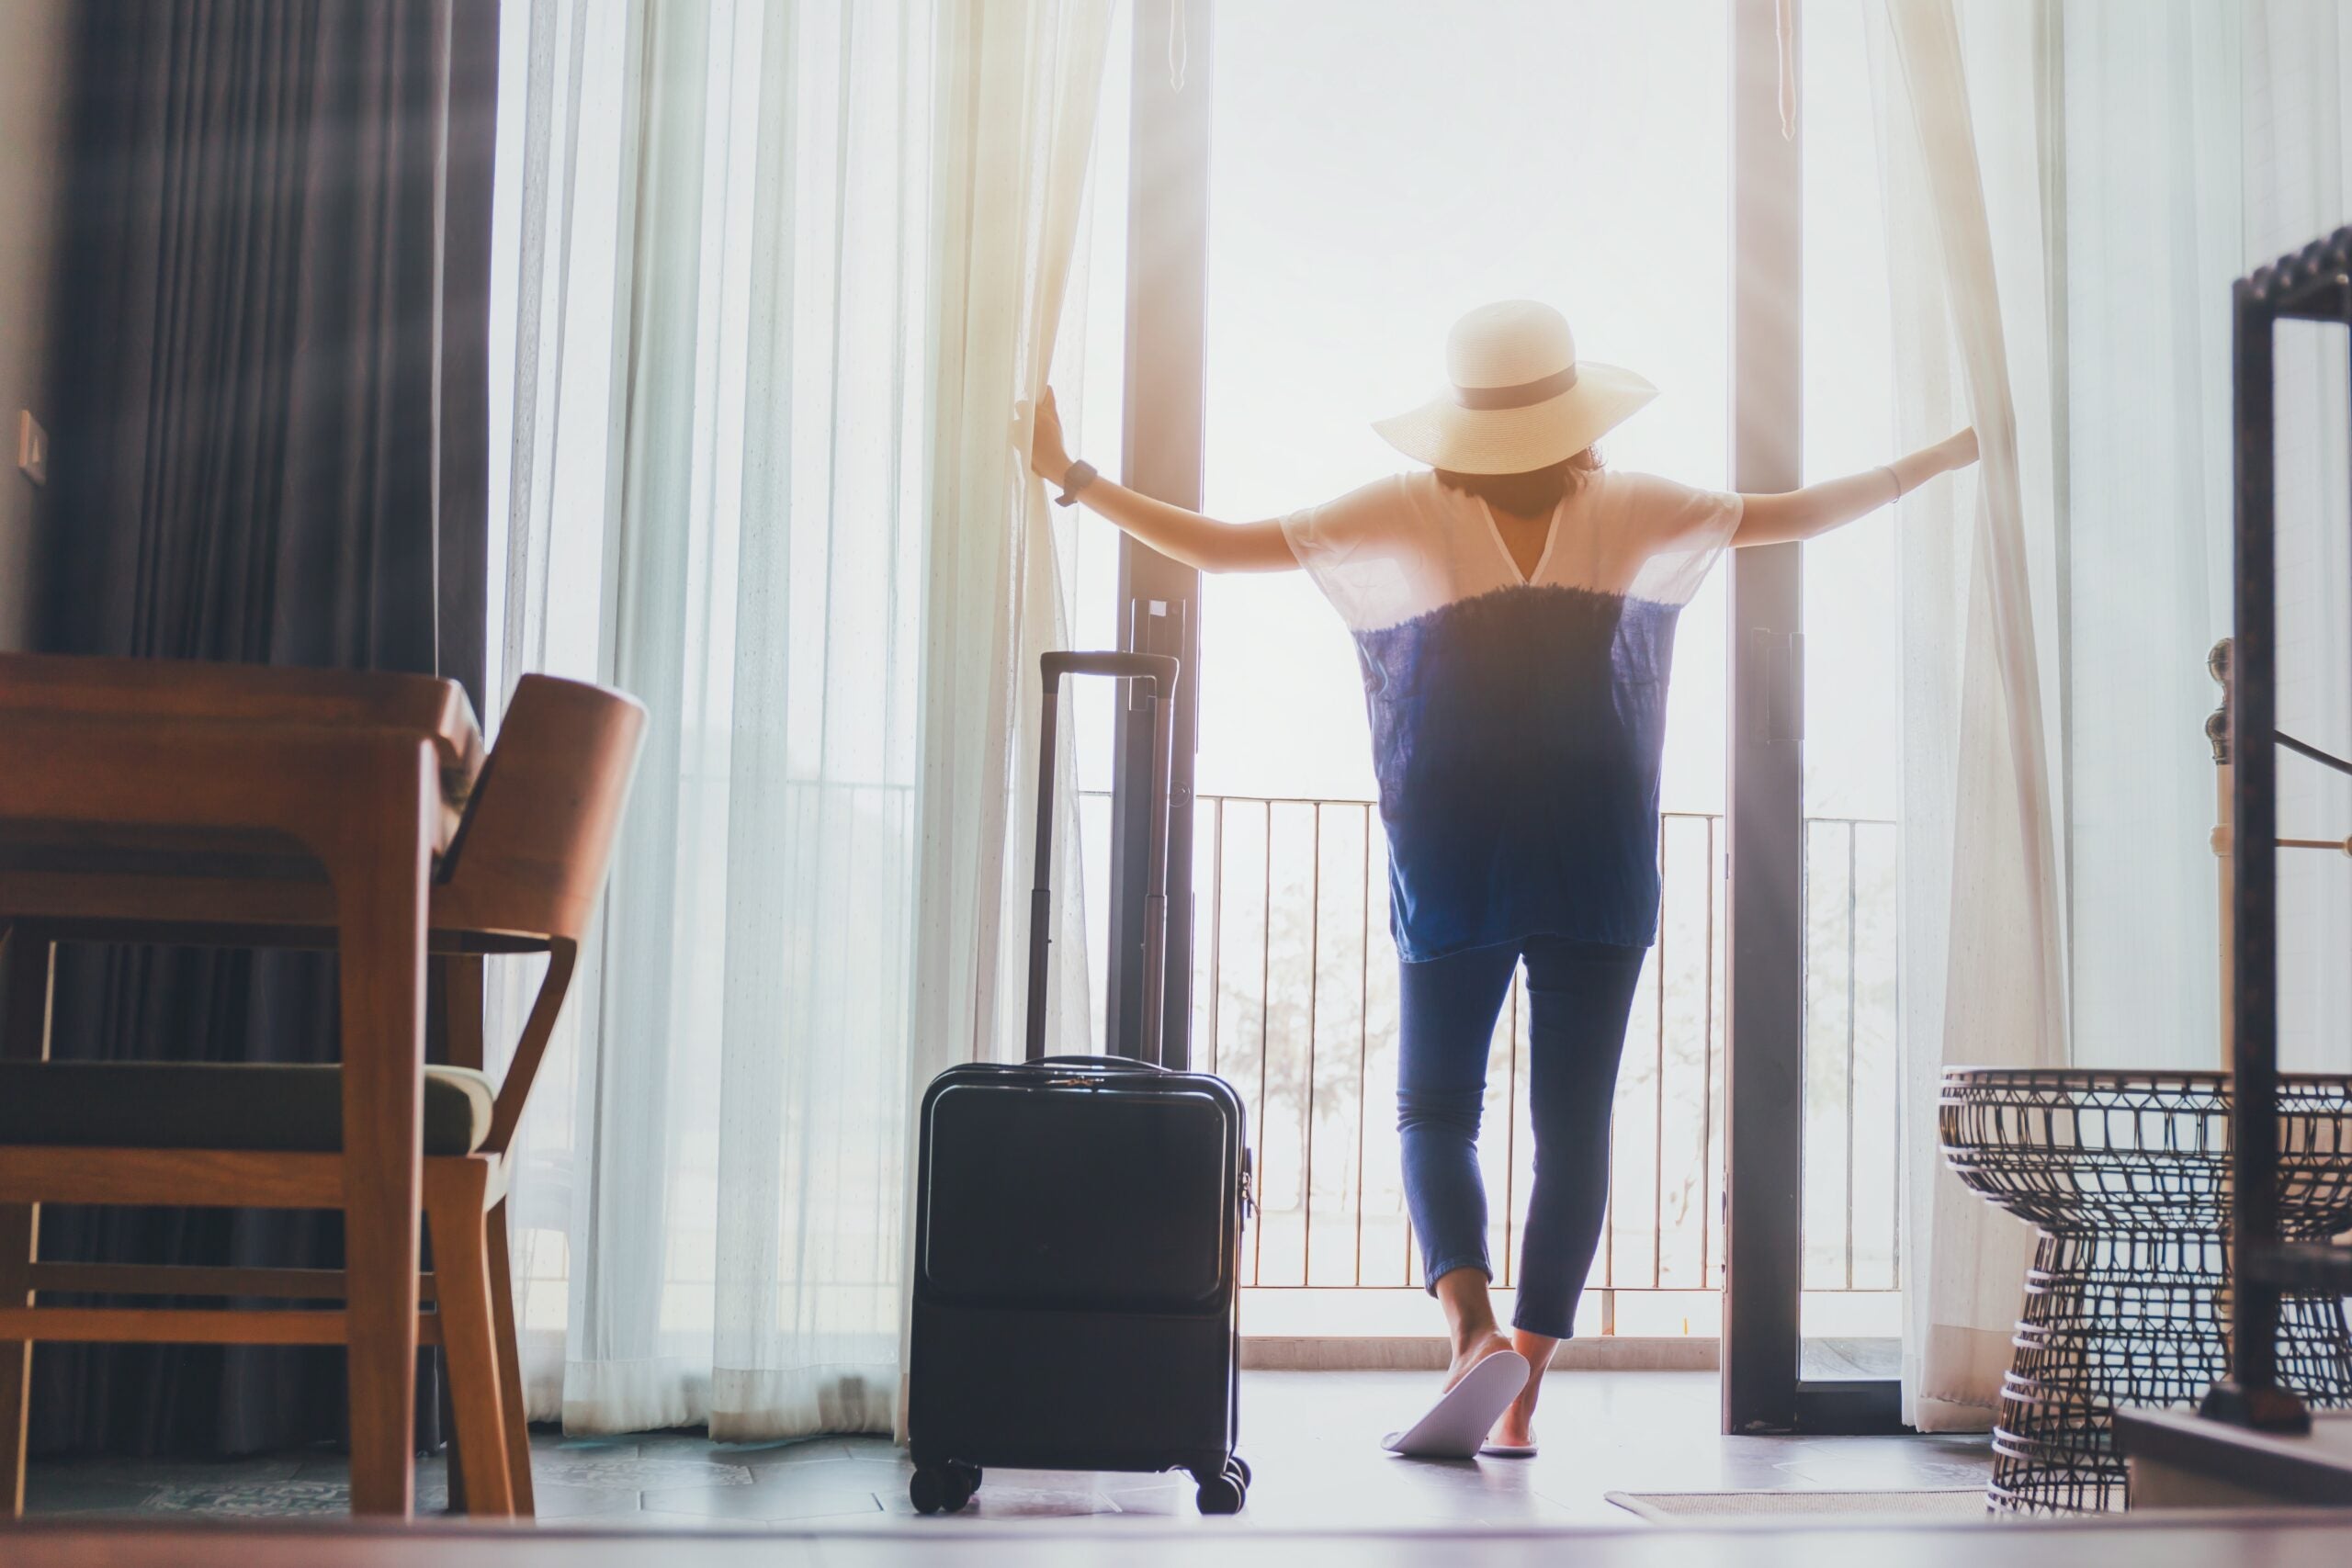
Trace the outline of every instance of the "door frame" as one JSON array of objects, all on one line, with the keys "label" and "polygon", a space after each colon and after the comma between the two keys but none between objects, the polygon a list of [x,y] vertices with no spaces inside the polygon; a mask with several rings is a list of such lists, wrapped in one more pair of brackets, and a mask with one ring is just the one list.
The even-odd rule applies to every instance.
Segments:
[{"label": "door frame", "polygon": [[[1725,1273],[1721,1363],[1724,1432],[1854,1434],[1901,1430],[1899,1384],[1894,1379],[1805,1380],[1802,1370],[1803,1155],[1805,1068],[1803,546],[1792,543],[1732,551],[1729,584],[1726,826]],[[1746,492],[1785,491],[1803,483],[1803,131],[1801,118],[1783,120],[1781,91],[1797,102],[1801,0],[1728,0],[1731,58],[1732,486]]]},{"label": "door frame", "polygon": [[[1201,507],[1204,468],[1204,328],[1215,0],[1133,0],[1122,483],[1144,495],[1195,511]],[[1181,661],[1170,773],[1161,1062],[1181,1071],[1190,1064],[1193,928],[1193,801],[1199,714],[1200,574],[1121,534],[1115,623],[1121,649],[1175,655]],[[1147,851],[1148,822],[1136,793],[1150,776],[1151,726],[1132,697],[1117,709],[1112,813],[1110,939],[1105,978],[1106,1041],[1114,1053],[1132,1054],[1143,1012],[1144,877],[1123,874]],[[1180,65],[1169,47],[1178,24],[1187,43]]]},{"label": "door frame", "polygon": [[[1804,1026],[1802,570],[1800,545],[1733,551],[1730,569],[1725,908],[1728,913],[1723,1431],[1858,1433],[1899,1430],[1899,1387],[1893,1380],[1806,1381],[1801,1376],[1802,1154]],[[1134,0],[1123,481],[1144,494],[1197,510],[1203,489],[1205,299],[1214,59],[1215,0]],[[1781,37],[1776,0],[1725,0],[1730,21],[1732,309],[1732,485],[1746,491],[1795,489],[1802,476],[1802,132],[1784,134],[1780,107]],[[1165,1061],[1180,1067],[1188,1060],[1191,1011],[1193,775],[1198,732],[1200,574],[1121,536],[1117,622],[1122,647],[1175,654],[1185,662],[1179,691],[1169,873]],[[1127,781],[1148,777],[1148,728],[1119,713],[1112,886],[1134,890],[1114,907],[1106,1009],[1110,1042],[1133,1041],[1141,1013],[1141,976],[1120,955],[1141,950],[1141,880],[1118,874],[1144,840]],[[1180,70],[1168,47],[1178,11],[1186,45]],[[1790,12],[1790,50],[1801,0],[1781,0]]]}]

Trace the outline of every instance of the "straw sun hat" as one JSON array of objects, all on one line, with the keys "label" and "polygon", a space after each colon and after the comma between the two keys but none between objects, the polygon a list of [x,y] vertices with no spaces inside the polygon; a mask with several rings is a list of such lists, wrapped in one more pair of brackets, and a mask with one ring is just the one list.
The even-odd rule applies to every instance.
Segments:
[{"label": "straw sun hat", "polygon": [[1374,430],[1399,451],[1433,468],[1468,474],[1509,474],[1545,468],[1580,452],[1657,397],[1657,388],[1632,370],[1577,358],[1569,325],[1558,310],[1535,301],[1510,300],[1482,306],[1460,319],[1449,333],[1446,355],[1449,389],[1419,407],[1374,424]]}]

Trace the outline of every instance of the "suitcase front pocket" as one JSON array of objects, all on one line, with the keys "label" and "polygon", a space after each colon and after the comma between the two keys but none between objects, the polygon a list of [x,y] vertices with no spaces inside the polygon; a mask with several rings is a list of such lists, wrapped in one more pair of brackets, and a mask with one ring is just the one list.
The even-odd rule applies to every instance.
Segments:
[{"label": "suitcase front pocket", "polygon": [[975,1083],[949,1087],[934,1098],[926,1129],[926,1223],[918,1259],[926,1295],[939,1302],[976,1305],[1185,1313],[1216,1308],[1229,1299],[1237,1229],[1237,1125],[1227,1106],[1208,1092],[1162,1089],[1151,1092]]}]

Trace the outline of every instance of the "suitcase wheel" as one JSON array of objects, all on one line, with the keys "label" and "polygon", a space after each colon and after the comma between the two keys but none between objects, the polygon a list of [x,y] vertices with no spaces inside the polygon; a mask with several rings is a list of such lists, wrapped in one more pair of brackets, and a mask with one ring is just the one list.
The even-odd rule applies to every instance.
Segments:
[{"label": "suitcase wheel", "polygon": [[1249,1477],[1247,1464],[1235,1458],[1219,1472],[1204,1473],[1197,1471],[1193,1472],[1197,1486],[1196,1498],[1199,1512],[1206,1516],[1231,1515],[1239,1512],[1246,1503]]},{"label": "suitcase wheel", "polygon": [[984,1473],[979,1467],[951,1461],[945,1464],[918,1467],[910,1481],[910,1499],[920,1514],[960,1511],[978,1490]]}]

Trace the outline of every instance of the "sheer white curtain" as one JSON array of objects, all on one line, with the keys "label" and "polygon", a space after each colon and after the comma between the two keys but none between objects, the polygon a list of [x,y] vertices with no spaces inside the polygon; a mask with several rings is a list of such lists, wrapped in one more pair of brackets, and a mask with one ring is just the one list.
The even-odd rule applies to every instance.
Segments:
[{"label": "sheer white curtain", "polygon": [[2216,778],[2201,727],[2220,698],[2204,660],[2230,621],[2230,285],[2241,272],[2240,10],[2234,0],[2092,0],[2063,8],[2063,144],[2052,152],[2065,193],[2053,266],[2063,270],[2065,309],[2068,740],[2075,1060],[2088,1066],[2211,1068],[2219,1064],[2219,865],[2209,846]]},{"label": "sheer white curtain", "polygon": [[[1108,0],[1070,0],[1064,4],[984,5],[956,11],[943,39],[961,66],[951,103],[970,131],[954,159],[938,252],[944,278],[939,333],[963,349],[940,363],[935,425],[941,462],[929,562],[922,843],[925,896],[918,913],[915,1066],[922,1080],[956,1061],[1019,1055],[1024,1023],[1028,899],[1035,844],[1033,796],[1040,699],[1037,652],[1069,644],[1069,604],[1057,561],[1055,510],[1014,441],[1014,424],[1046,386],[1080,231],[1086,168],[1111,22]],[[1046,1037],[1055,1049],[1088,1048],[1088,948],[1077,846],[1072,747],[1057,750],[1057,921]],[[1001,933],[988,943],[972,941],[976,929]]]},{"label": "sheer white curtain", "polygon": [[2064,808],[2057,736],[2052,332],[2044,246],[2044,119],[2040,91],[2043,14],[2031,6],[1967,7],[1964,19],[1947,0],[1888,0],[1871,32],[1895,331],[1898,444],[1908,449],[1973,423],[1983,450],[1979,468],[1907,497],[1899,514],[1904,656],[1901,1031],[1907,1085],[1905,1417],[1924,1431],[1981,1428],[1990,1420],[2007,1352],[2030,1234],[1962,1189],[1938,1156],[1935,1086],[1944,1065],[2056,1065],[2068,1060],[2064,864],[2058,833]]},{"label": "sheer white curtain", "polygon": [[[914,1085],[961,1060],[1017,1058],[1024,1040],[1028,898],[1035,846],[1035,777],[1041,702],[1038,653],[1069,644],[1070,607],[1057,559],[1055,510],[1014,441],[1014,420],[1046,388],[1080,234],[1086,171],[1110,30],[1109,0],[1030,0],[951,8],[943,51],[959,64],[944,106],[965,134],[944,156],[947,186],[936,254],[942,279],[937,378],[926,642],[912,1034],[908,1042]],[[1057,750],[1055,931],[1046,1034],[1049,1051],[1081,1055],[1090,1048],[1088,952],[1072,745]],[[905,1202],[910,1213],[912,1160],[901,1160]]]},{"label": "sheer white curtain", "polygon": [[[2041,9],[2040,42],[2030,49],[2017,24],[2032,7],[1962,7],[1963,37],[2010,41],[1986,44],[1979,76],[2038,84],[2046,230],[2041,240],[2052,288],[2061,559],[2056,597],[2061,615],[2073,1054],[2085,1066],[2209,1067],[2218,1063],[2217,865],[2207,844],[2215,782],[2200,727],[2220,695],[2204,671],[2205,650],[2229,629],[2230,417],[2229,288],[2235,276],[2352,220],[2352,127],[2343,109],[2352,69],[2352,21],[2330,0],[2075,0]],[[2283,728],[2352,744],[2352,525],[2347,525],[2346,361],[2340,332],[2289,326],[2278,341],[2280,590]],[[2352,938],[2352,885],[2325,856],[2282,860],[2282,1046],[2290,1063],[2352,1066],[2337,1021],[2352,1007],[2352,973],[2339,958]],[[2320,837],[2352,820],[2352,780],[2288,760],[2281,769],[2282,812]]]},{"label": "sheer white curtain", "polygon": [[[2089,1066],[2211,1067],[2219,1063],[2218,865],[2205,840],[2214,812],[2212,767],[2199,731],[2220,694],[2204,671],[2204,651],[2229,630],[2231,480],[2230,286],[2236,276],[2352,219],[2344,92],[2352,73],[2352,34],[2338,6],[2318,0],[2080,0],[2064,7],[2064,265],[2068,280],[2069,759],[2076,1058]],[[2278,340],[2281,727],[2331,747],[2352,742],[2352,521],[2347,515],[2346,357],[2341,332],[2288,327]],[[2291,1066],[2352,1067],[2340,1021],[2352,1007],[2352,879],[2328,856],[2281,859],[2281,1046]],[[2352,832],[2352,780],[2281,757],[2282,826],[2315,837]]]},{"label": "sheer white curtain", "polygon": [[[1043,379],[1085,170],[1108,0],[803,1],[534,0],[508,6],[511,96],[501,216],[514,353],[501,688],[527,668],[589,675],[639,694],[652,722],[605,912],[529,1117],[514,1206],[531,1409],[579,1431],[619,1431],[706,1421],[721,1438],[890,1428],[897,1404],[911,1101],[934,1066],[995,1048],[985,977],[1000,968],[1008,828],[1023,821],[1007,733],[1023,669],[1055,635],[1052,554],[1037,496],[1009,448],[1014,401]],[[492,1037],[507,1034],[529,976],[516,972],[496,987]]]},{"label": "sheer white curtain", "polygon": [[[1905,439],[1972,418],[1987,436],[1982,473],[1905,502],[1905,1049],[1911,1097],[1905,1404],[1923,1428],[1982,1426],[1993,1415],[2028,1242],[2025,1228],[1963,1193],[1935,1156],[1932,1083],[1946,1062],[2209,1068],[2220,1060],[2213,774],[2200,724],[2217,699],[2203,655],[2228,628],[2230,486],[2229,283],[2352,217],[2352,146],[2341,107],[2352,68],[2352,25],[2320,0],[2117,0],[1955,6],[1947,0],[1886,0],[1874,41]],[[2279,346],[2281,724],[2327,746],[2352,744],[2352,520],[2347,518],[2346,356],[2340,333],[2286,334]],[[2337,1021],[2352,1003],[2352,887],[2337,862],[2282,861],[2282,1048],[2290,1063],[2351,1066]],[[2352,787],[2290,761],[2282,770],[2282,819],[2318,837],[2352,828]],[[2063,828],[2047,853],[2034,823]]]}]

